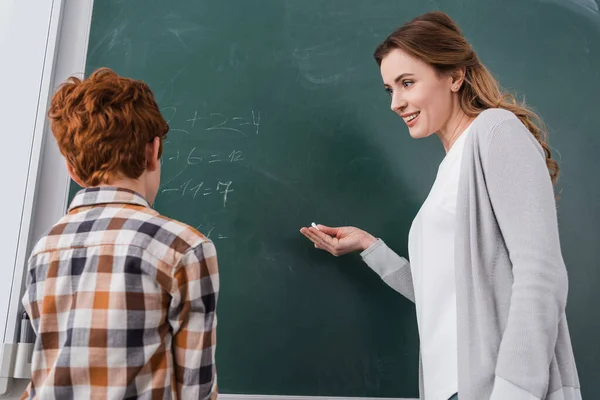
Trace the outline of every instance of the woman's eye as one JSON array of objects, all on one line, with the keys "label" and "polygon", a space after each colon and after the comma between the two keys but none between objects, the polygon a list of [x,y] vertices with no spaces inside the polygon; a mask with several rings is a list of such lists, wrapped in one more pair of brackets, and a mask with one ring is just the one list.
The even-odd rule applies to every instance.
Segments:
[{"label": "woman's eye", "polygon": [[390,88],[385,88],[385,92],[389,95],[391,96],[393,94],[393,90]]},{"label": "woman's eye", "polygon": [[402,82],[402,85],[405,87],[409,87],[413,85],[414,83],[415,82],[408,80],[406,80]]}]

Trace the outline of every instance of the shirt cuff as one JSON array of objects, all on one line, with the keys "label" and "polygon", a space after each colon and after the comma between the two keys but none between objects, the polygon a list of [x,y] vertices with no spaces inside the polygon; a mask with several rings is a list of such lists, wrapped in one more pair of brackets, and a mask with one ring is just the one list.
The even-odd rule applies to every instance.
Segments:
[{"label": "shirt cuff", "polygon": [[365,263],[382,278],[401,268],[405,263],[399,263],[400,257],[387,246],[382,239],[379,239],[360,254]]}]

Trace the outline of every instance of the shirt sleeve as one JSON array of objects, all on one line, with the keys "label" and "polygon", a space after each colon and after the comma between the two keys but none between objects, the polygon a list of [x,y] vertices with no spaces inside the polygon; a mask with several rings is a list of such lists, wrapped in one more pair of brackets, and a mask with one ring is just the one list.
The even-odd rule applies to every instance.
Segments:
[{"label": "shirt sleeve", "polygon": [[406,259],[401,257],[387,246],[381,239],[379,239],[364,251],[361,254],[363,261],[374,271],[378,274],[385,283],[414,303],[415,300],[414,289],[410,264]]},{"label": "shirt sleeve", "polygon": [[173,330],[173,342],[174,362],[177,397],[183,399],[217,399],[217,385],[215,359],[217,318],[216,311],[219,287],[219,280],[216,250],[212,242],[207,241],[187,251],[174,273],[174,287],[168,317]]},{"label": "shirt sleeve", "polygon": [[501,342],[497,359],[495,383],[491,399],[541,399],[546,395],[550,368],[558,332],[559,321],[564,316],[568,287],[567,275],[560,247],[555,197],[543,151],[533,136],[518,119],[508,119],[497,124],[492,133],[483,166],[490,200],[512,264],[513,281],[508,318]]}]

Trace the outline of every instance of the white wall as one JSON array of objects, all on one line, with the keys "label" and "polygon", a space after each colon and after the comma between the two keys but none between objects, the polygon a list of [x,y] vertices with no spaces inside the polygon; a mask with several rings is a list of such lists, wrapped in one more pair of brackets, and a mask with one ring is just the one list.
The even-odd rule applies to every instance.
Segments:
[{"label": "white wall", "polygon": [[[0,250],[2,265],[0,272],[0,324],[2,341],[0,369],[3,373],[9,370],[11,344],[18,340],[22,293],[27,256],[33,243],[65,212],[68,180],[64,163],[50,135],[46,114],[49,98],[55,87],[71,74],[82,73],[84,69],[93,0],[0,0],[0,52],[2,59],[0,66],[0,120],[2,124],[3,153],[0,159],[0,181],[5,189],[0,198]],[[9,391],[8,398],[18,399],[28,381],[0,378],[0,394]]]},{"label": "white wall", "polygon": [[[0,230],[0,251],[3,267],[0,273],[0,320],[5,328],[2,332],[3,343],[11,339],[13,321],[9,319],[9,302],[16,300],[11,298],[11,292],[19,291],[20,280],[17,276],[22,270],[23,252],[26,248],[26,243],[33,202],[33,194],[39,163],[44,121],[43,110],[38,111],[45,103],[47,94],[44,90],[49,83],[48,74],[54,46],[49,46],[51,27],[57,28],[59,8],[54,8],[54,2],[43,2],[31,13],[31,6],[25,6],[17,0],[8,0],[8,5],[4,5],[2,11],[6,13],[1,21],[4,25],[1,29],[0,50],[3,60],[0,66],[0,87],[2,91],[0,98],[0,120],[2,124],[4,146],[0,163],[0,177],[4,190],[1,197],[0,218],[2,222]],[[13,290],[13,283],[17,285]]]}]

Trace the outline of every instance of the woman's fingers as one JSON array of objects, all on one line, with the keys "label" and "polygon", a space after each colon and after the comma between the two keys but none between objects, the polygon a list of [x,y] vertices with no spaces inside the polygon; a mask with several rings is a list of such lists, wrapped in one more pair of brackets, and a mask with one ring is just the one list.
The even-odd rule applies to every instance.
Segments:
[{"label": "woman's fingers", "polygon": [[329,247],[335,247],[335,245],[336,239],[325,233],[317,229],[310,227],[309,231],[319,239],[321,243]]},{"label": "woman's fingers", "polygon": [[330,227],[319,224],[318,227],[320,231],[330,236],[335,237],[336,237],[337,234],[340,228],[338,228]]},{"label": "woman's fingers", "polygon": [[318,244],[322,242],[322,241],[319,236],[316,235],[311,229],[307,228],[302,228],[300,232],[310,240],[316,244]]},{"label": "woman's fingers", "polygon": [[302,228],[301,233],[314,243],[316,248],[322,249],[327,251],[333,254],[335,251],[333,244],[334,239],[316,229],[311,227],[312,228]]},{"label": "woman's fingers", "polygon": [[328,247],[326,246],[330,245],[331,237],[325,234],[324,234],[317,230],[313,228],[309,228],[309,233],[315,238],[316,242],[317,243],[323,247]]},{"label": "woman's fingers", "polygon": [[313,228],[309,228],[319,241],[317,242],[320,248],[326,251],[335,256],[338,256],[344,253],[340,247],[340,243],[338,239],[330,236],[320,231]]}]

